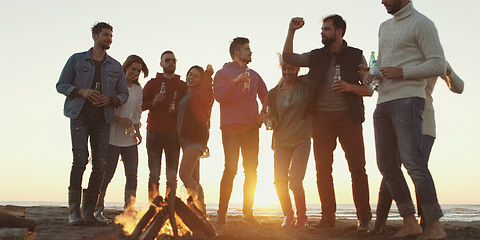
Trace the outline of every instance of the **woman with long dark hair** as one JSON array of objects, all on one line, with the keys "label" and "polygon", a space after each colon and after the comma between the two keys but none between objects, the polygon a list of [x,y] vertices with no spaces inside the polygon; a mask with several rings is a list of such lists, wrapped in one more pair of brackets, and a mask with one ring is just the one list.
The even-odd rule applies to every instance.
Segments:
[{"label": "woman with long dark hair", "polygon": [[193,198],[195,206],[199,209],[206,215],[206,209],[204,201],[204,193],[199,181],[199,172],[200,158],[204,152],[208,151],[207,144],[209,137],[210,119],[213,102],[212,76],[213,72],[211,65],[208,65],[205,72],[201,66],[193,66],[188,70],[186,79],[187,85],[187,94],[179,101],[177,120],[177,131],[180,143],[183,153],[179,171],[179,176],[188,192]]}]

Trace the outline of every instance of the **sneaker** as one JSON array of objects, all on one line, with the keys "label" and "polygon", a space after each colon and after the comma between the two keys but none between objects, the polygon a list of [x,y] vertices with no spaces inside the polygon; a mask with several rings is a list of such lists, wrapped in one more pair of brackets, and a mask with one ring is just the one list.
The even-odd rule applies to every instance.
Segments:
[{"label": "sneaker", "polygon": [[370,219],[359,219],[357,223],[357,232],[366,232],[370,230]]},{"label": "sneaker", "polygon": [[295,221],[293,216],[286,216],[284,219],[284,220],[281,226],[283,228],[288,228],[293,226],[294,225],[294,221]]},{"label": "sneaker", "polygon": [[227,219],[226,214],[218,214],[217,217],[216,224],[219,225],[225,225],[227,223]]},{"label": "sneaker", "polygon": [[297,228],[303,228],[307,226],[308,219],[307,216],[297,216],[297,221],[294,227]]},{"label": "sneaker", "polygon": [[251,215],[247,215],[243,217],[243,221],[253,226],[261,226],[261,223],[257,221],[253,215],[254,214],[249,214]]}]

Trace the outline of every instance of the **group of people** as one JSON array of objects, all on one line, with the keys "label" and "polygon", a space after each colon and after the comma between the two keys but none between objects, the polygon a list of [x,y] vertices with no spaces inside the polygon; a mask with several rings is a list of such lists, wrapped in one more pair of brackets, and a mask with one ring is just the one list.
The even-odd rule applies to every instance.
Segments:
[{"label": "group of people", "polygon": [[[227,211],[241,151],[245,178],[243,189],[243,220],[253,225],[260,225],[252,213],[257,179],[259,143],[259,128],[263,122],[269,121],[268,127],[273,129],[272,146],[274,153],[274,183],[284,216],[282,227],[305,227],[308,222],[303,184],[312,138],[318,191],[321,203],[322,217],[316,228],[335,228],[336,203],[332,174],[333,155],[338,139],[344,152],[351,175],[353,197],[358,221],[357,230],[380,234],[385,226],[392,200],[395,200],[404,224],[395,237],[404,237],[422,234],[421,239],[442,239],[446,235],[439,221],[443,214],[437,199],[435,187],[427,164],[435,136],[435,125],[432,94],[438,75],[443,78],[452,92],[463,92],[463,82],[453,71],[445,59],[436,28],[432,21],[417,11],[409,0],[383,0],[382,3],[393,17],[381,24],[379,32],[379,47],[377,64],[381,64],[381,79],[378,89],[378,102],[373,116],[378,167],[383,177],[380,189],[374,227],[370,229],[371,213],[362,124],[365,120],[363,96],[372,96],[374,90],[368,86],[372,80],[362,50],[349,46],[343,38],[346,30],[346,23],[340,15],[331,15],[323,19],[321,34],[323,47],[300,55],[293,52],[294,33],[305,25],[304,19],[297,17],[291,19],[280,62],[282,77],[276,86],[269,91],[260,75],[246,65],[252,61],[249,39],[241,37],[234,38],[229,49],[232,60],[214,74],[213,67],[192,66],[188,71],[184,82],[175,74],[176,60],[174,52],[166,51],[162,54],[160,64],[164,71],[147,82],[142,90],[138,81],[141,72],[148,77],[148,68],[142,59],[135,55],[130,55],[122,66],[106,53],[112,41],[112,26],[100,22],[92,28],[94,46],[88,51],[72,55],[65,65],[57,85],[57,91],[66,96],[64,114],[70,118],[73,158],[68,195],[70,224],[110,222],[103,214],[106,189],[114,174],[120,154],[125,167],[125,211],[133,211],[137,185],[138,152],[137,145],[143,140],[139,130],[141,112],[148,110],[146,143],[149,169],[148,197],[151,202],[158,194],[162,152],[166,155],[167,202],[174,205],[178,167],[180,178],[199,209],[206,214],[203,191],[199,178],[200,157],[208,152],[208,145],[211,111],[214,99],[220,104],[220,124],[225,161],[220,187],[217,224],[227,224]],[[415,185],[420,225],[416,219],[414,205],[401,169],[403,164]],[[89,137],[92,156],[92,171],[87,189],[82,190],[82,177],[88,161],[88,141]],[[298,76],[300,67],[309,67],[308,75]],[[297,217],[294,212],[289,189],[293,192]],[[259,113],[258,99],[263,105]],[[183,151],[180,163],[180,147]]]}]

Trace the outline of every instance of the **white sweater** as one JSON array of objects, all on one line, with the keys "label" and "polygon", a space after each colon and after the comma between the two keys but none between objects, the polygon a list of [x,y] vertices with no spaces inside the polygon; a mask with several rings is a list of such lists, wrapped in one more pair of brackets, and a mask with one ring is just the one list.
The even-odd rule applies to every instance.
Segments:
[{"label": "white sweater", "polygon": [[[129,96],[127,102],[119,107],[114,109],[114,116],[124,118],[131,118],[132,124],[139,124],[141,115],[141,108],[143,96],[143,92],[141,87],[139,85],[133,84],[132,88],[128,88]],[[136,138],[133,136],[129,136],[125,135],[125,127],[115,121],[113,121],[110,127],[110,138],[109,143],[114,146],[125,147],[132,146],[137,144]]]},{"label": "white sweater", "polygon": [[[425,106],[423,114],[423,134],[431,136],[435,138],[436,136],[436,130],[434,109],[433,102],[432,94],[436,83],[438,78],[434,77],[427,80],[427,84],[425,90],[426,97]],[[462,93],[464,88],[464,81],[452,70],[450,76],[444,75],[440,76],[446,83],[448,87],[452,92],[457,93]]]},{"label": "white sweater", "polygon": [[436,28],[433,22],[425,16],[417,11],[410,2],[407,6],[395,13],[392,18],[382,23],[379,30],[379,54],[378,56],[381,67],[389,66],[402,68],[404,79],[384,79],[380,82],[378,94],[379,94],[377,104],[397,99],[409,97],[418,97],[425,98],[425,93],[426,79],[439,76],[445,74],[446,65],[443,50],[441,46]]}]

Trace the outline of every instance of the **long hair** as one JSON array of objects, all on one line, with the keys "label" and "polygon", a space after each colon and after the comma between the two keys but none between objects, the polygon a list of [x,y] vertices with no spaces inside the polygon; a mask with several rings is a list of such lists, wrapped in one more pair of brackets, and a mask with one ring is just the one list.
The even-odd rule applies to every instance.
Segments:
[{"label": "long hair", "polygon": [[[134,63],[136,63],[141,64],[142,68],[141,71],[143,72],[144,76],[144,78],[148,77],[149,70],[148,69],[143,59],[140,57],[136,55],[129,55],[123,64],[123,66],[122,66],[125,73],[128,68],[129,67]],[[137,79],[132,83],[136,84],[140,86],[140,84],[137,77]]]},{"label": "long hair", "polygon": [[[210,128],[210,122],[211,110],[214,100],[213,93],[212,76],[213,72],[205,71],[201,66],[195,65],[190,68],[187,72],[187,77],[190,70],[197,69],[201,74],[201,81],[200,85],[192,90],[192,96],[190,100],[190,105],[195,118],[208,129]],[[196,100],[201,99],[201,102]]]},{"label": "long hair", "polygon": [[207,72],[201,67],[197,65],[193,65],[187,72],[187,77],[191,70],[196,69],[200,72],[201,76],[201,82],[200,86],[202,89],[203,90],[208,89],[212,89],[213,85],[212,84],[212,80],[211,75]]}]

